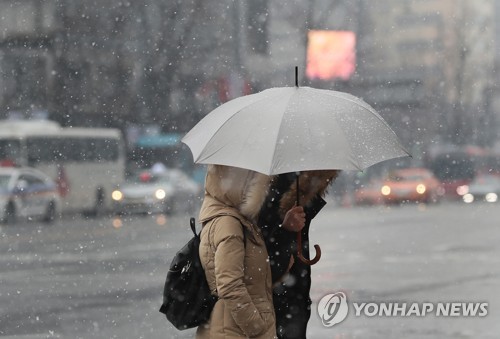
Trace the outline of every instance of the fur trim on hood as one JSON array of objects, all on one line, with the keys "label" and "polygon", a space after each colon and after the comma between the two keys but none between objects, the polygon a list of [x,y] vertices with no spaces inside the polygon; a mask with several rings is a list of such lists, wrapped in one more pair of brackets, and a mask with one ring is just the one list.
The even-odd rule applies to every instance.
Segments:
[{"label": "fur trim on hood", "polygon": [[[209,165],[206,178],[205,187],[205,198],[200,213],[200,221],[204,221],[219,215],[223,206],[236,209],[239,213],[250,221],[255,222],[259,212],[264,202],[269,190],[270,182],[270,177],[254,171],[233,167],[218,165]],[[211,201],[211,198],[216,201]]]},{"label": "fur trim on hood", "polygon": [[[278,176],[271,177],[251,170],[219,165],[209,165],[205,185],[205,196],[200,213],[200,221],[204,222],[221,214],[227,214],[227,211],[221,211],[225,207],[233,208],[250,222],[255,222],[273,183],[277,180]],[[318,170],[316,171],[302,171],[299,178],[299,189],[300,205],[305,206],[311,202],[318,194],[323,197],[327,194],[327,190],[341,171],[335,170]],[[280,217],[283,219],[287,211],[296,204],[296,183],[294,179],[289,188],[280,199]]]}]

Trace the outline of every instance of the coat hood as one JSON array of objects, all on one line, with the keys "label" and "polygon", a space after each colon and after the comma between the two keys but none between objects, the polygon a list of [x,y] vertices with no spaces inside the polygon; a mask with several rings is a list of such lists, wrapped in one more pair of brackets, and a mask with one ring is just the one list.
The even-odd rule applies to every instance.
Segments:
[{"label": "coat hood", "polygon": [[[205,197],[201,209],[199,219],[203,223],[217,216],[224,215],[242,216],[251,222],[255,222],[273,184],[278,180],[278,176],[269,176],[250,170],[220,165],[209,165],[205,183]],[[314,170],[301,172],[299,179],[299,189],[300,205],[305,206],[318,196],[324,197],[327,193],[328,188],[334,181],[339,174],[340,170]],[[295,205],[297,193],[296,180],[290,180],[291,184],[280,198],[280,207],[279,213],[282,219],[288,210]],[[293,173],[288,175],[296,177]]]},{"label": "coat hood", "polygon": [[236,217],[242,216],[250,222],[255,222],[261,207],[268,193],[271,179],[269,176],[253,171],[239,168],[219,165],[209,165],[205,182],[205,197],[201,208],[199,220],[203,223],[215,217],[223,215],[232,215]]}]

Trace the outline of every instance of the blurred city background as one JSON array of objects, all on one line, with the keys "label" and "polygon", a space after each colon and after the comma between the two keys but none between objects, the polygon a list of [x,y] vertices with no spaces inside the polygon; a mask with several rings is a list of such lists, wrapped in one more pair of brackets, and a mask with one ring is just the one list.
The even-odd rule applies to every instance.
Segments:
[{"label": "blurred city background", "polygon": [[[310,241],[322,245],[323,257],[313,269],[312,314],[308,332],[309,338],[498,338],[500,259],[498,219],[500,208],[500,0],[148,0],[0,0],[0,336],[12,338],[193,338],[193,331],[176,331],[159,312],[165,278],[172,257],[191,236],[188,217],[197,216],[203,193],[204,166],[194,165],[190,150],[180,142],[182,136],[215,107],[234,98],[278,86],[295,86],[295,65],[299,68],[299,85],[350,92],[374,107],[394,130],[413,157],[380,163],[363,172],[343,172],[330,189],[328,204],[314,220]],[[488,317],[353,318],[331,329],[322,326],[315,307],[323,295],[344,290],[350,301],[489,302]]]},{"label": "blurred city background", "polygon": [[271,0],[171,1],[152,0],[147,2],[108,0],[8,0],[0,2],[0,118],[49,118],[66,126],[120,127],[126,137],[130,148],[136,146],[139,136],[172,132],[184,133],[212,109],[227,100],[275,86],[294,86],[294,65],[300,68],[299,85],[347,91],[361,97],[376,108],[395,130],[417,159],[440,145],[449,144],[494,147],[499,137],[500,111],[498,68],[500,59],[500,2],[493,0],[386,0],[382,1],[348,0],[275,1]]}]

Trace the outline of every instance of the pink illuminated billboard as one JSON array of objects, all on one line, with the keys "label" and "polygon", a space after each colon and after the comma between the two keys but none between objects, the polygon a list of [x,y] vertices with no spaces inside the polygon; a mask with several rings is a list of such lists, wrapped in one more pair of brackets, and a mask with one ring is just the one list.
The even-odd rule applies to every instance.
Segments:
[{"label": "pink illuminated billboard", "polygon": [[337,79],[348,80],[353,74],[355,70],[356,60],[355,47],[356,49],[356,37],[353,31],[310,30],[308,34],[307,59],[306,76],[312,80],[328,80]]}]

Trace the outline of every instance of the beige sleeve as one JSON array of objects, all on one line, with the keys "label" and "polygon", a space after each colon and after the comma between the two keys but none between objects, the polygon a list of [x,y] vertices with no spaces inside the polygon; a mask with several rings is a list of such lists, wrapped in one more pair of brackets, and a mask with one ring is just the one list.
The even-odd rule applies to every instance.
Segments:
[{"label": "beige sleeve", "polygon": [[229,216],[220,218],[215,226],[214,241],[216,247],[215,258],[215,271],[217,290],[219,298],[223,300],[226,309],[228,309],[236,323],[247,336],[252,337],[266,330],[266,324],[253,302],[244,283],[244,266],[245,250],[242,225],[237,219]]}]

